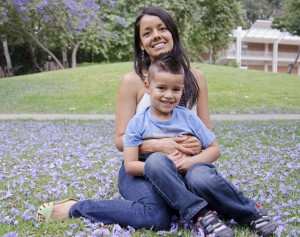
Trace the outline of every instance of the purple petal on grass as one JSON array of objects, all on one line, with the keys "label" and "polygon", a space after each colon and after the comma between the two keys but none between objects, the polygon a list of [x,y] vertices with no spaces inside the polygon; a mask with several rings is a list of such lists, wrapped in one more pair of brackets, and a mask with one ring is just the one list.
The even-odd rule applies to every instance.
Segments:
[{"label": "purple petal on grass", "polygon": [[70,228],[73,229],[78,229],[79,227],[79,225],[77,224],[70,224]]},{"label": "purple petal on grass", "polygon": [[281,237],[282,233],[284,229],[284,226],[281,225],[280,227],[279,225],[275,232],[276,236]]},{"label": "purple petal on grass", "polygon": [[35,219],[35,218],[30,212],[32,211],[29,210],[27,210],[23,213],[22,218],[22,219],[26,221],[31,219]]},{"label": "purple petal on grass", "polygon": [[81,231],[82,232],[78,232],[75,236],[76,237],[86,237],[86,233],[85,233]]},{"label": "purple petal on grass", "polygon": [[5,216],[4,218],[0,220],[0,223],[5,224],[9,224],[13,221],[12,220],[9,216]]},{"label": "purple petal on grass", "polygon": [[68,231],[67,229],[66,234],[69,236],[74,236],[73,233],[73,231]]},{"label": "purple petal on grass", "polygon": [[13,192],[12,194],[9,190],[6,195],[0,198],[0,201],[4,200],[13,196]]},{"label": "purple petal on grass", "polygon": [[18,231],[13,231],[15,232],[10,232],[2,236],[3,237],[18,237]]},{"label": "purple petal on grass", "polygon": [[94,231],[93,232],[91,236],[92,237],[108,236],[110,236],[111,233],[110,232],[108,229],[98,229]]}]

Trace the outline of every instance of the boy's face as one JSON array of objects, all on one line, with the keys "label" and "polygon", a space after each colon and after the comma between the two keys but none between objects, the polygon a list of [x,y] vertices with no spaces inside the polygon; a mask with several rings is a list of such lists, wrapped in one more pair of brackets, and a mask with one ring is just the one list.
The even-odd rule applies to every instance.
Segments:
[{"label": "boy's face", "polygon": [[181,74],[172,74],[168,72],[155,72],[151,79],[150,83],[147,81],[145,81],[146,92],[150,95],[151,101],[151,113],[158,118],[163,119],[168,119],[172,114],[173,108],[179,104],[183,91],[184,76]]}]

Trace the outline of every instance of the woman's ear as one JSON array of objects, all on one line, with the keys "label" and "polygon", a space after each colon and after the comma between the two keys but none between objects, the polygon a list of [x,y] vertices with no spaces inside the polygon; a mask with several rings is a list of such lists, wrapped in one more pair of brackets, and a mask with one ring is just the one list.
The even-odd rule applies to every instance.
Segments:
[{"label": "woman's ear", "polygon": [[147,94],[150,94],[150,88],[149,90],[150,85],[147,79],[144,81],[144,84],[146,91]]}]

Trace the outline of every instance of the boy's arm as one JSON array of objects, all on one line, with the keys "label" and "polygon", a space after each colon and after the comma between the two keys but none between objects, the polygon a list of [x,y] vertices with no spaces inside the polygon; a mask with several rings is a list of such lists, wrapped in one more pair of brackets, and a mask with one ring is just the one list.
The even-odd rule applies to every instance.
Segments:
[{"label": "boy's arm", "polygon": [[136,176],[143,176],[144,166],[144,162],[139,161],[138,158],[139,147],[137,146],[133,147],[124,147],[123,153],[124,157],[124,163],[126,172],[131,175]]},{"label": "boy's arm", "polygon": [[192,157],[193,161],[194,159],[196,163],[202,162],[207,163],[212,163],[218,159],[220,155],[220,149],[218,144],[216,140],[214,140],[206,149],[202,150],[202,152]]}]

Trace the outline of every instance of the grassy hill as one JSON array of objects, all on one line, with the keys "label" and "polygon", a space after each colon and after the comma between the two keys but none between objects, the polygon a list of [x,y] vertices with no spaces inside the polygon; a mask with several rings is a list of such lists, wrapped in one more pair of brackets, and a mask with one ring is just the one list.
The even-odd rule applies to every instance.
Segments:
[{"label": "grassy hill", "polygon": [[[125,63],[101,64],[70,69],[54,71],[8,78],[0,79],[0,113],[60,113],[65,114],[69,113],[84,114],[110,114],[114,113],[117,93],[122,77],[125,73],[133,70],[133,64],[129,62]],[[267,73],[240,69],[231,67],[217,66],[195,63],[191,66],[199,68],[205,73],[209,90],[209,103],[211,113],[241,113],[245,114],[256,113],[300,113],[300,101],[299,97],[300,81],[300,77],[294,75]]]}]

